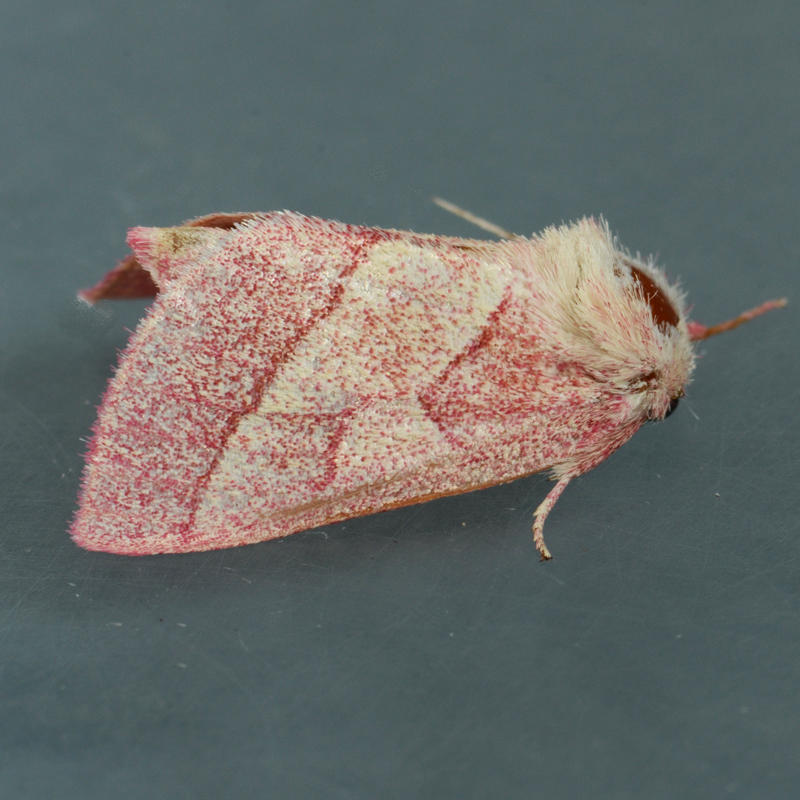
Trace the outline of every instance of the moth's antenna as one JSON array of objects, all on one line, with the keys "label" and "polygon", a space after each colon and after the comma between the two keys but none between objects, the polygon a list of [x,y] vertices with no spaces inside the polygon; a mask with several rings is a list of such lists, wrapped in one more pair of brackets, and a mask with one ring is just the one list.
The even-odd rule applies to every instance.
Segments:
[{"label": "moth's antenna", "polygon": [[693,321],[688,322],[690,338],[693,341],[703,340],[715,335],[731,330],[769,311],[786,306],[788,301],[785,297],[766,302],[752,309],[746,311],[727,321],[708,327]]},{"label": "moth's antenna", "polygon": [[464,219],[482,229],[504,239],[509,239],[514,238],[518,235],[512,233],[493,223],[462,208],[442,198],[434,196],[431,200],[436,204],[445,210],[455,215]]}]

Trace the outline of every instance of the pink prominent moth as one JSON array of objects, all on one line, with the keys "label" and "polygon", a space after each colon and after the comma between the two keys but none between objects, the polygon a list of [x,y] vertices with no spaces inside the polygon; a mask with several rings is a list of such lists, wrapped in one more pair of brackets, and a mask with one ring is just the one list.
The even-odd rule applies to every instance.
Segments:
[{"label": "pink prominent moth", "polygon": [[772,301],[712,329],[687,320],[683,297],[652,262],[631,256],[617,244],[604,220],[584,219],[525,239],[441,201],[442,205],[503,237],[495,242],[348,225],[287,212],[211,215],[171,228],[132,228],[127,238],[133,253],[83,296],[89,303],[105,298],[157,296],[132,337],[105,394],[91,439],[72,536],[85,549],[135,555],[215,549],[267,540],[349,518],[489,486],[547,470],[557,483],[534,513],[533,538],[542,558],[551,557],[543,538],[544,520],[570,480],[592,468],[627,441],[646,420],[665,418],[683,394],[695,363],[692,342],[732,327],[786,301]]}]

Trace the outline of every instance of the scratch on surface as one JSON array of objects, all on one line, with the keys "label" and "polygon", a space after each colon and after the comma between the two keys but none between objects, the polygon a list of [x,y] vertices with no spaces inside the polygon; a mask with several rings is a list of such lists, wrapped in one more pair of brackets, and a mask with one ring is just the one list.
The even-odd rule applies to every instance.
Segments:
[{"label": "scratch on surface", "polygon": [[48,427],[36,413],[26,406],[19,400],[4,390],[0,389],[2,396],[23,412],[26,417],[32,420],[39,429],[45,435],[48,445],[55,445],[54,449],[50,449],[49,451],[57,468],[65,474],[73,470],[69,467],[65,466],[56,456],[55,450],[57,450],[64,462],[68,465],[72,460],[57,437]]},{"label": "scratch on surface", "polygon": [[[0,619],[0,640],[0,646],[3,642],[5,636],[9,635],[11,628],[11,621],[24,604],[26,599],[45,582],[49,581],[62,580],[58,573],[50,569],[59,558],[59,551],[54,549],[50,558],[46,563],[40,565],[36,574],[19,594],[14,602],[9,605]],[[20,576],[11,580],[27,580],[27,576]]]},{"label": "scratch on surface", "polygon": [[721,485],[725,462],[726,444],[726,431],[721,428],[719,434],[719,442],[717,462],[717,472],[715,490],[719,490]]},{"label": "scratch on surface", "polygon": [[696,413],[691,404],[687,403],[687,407],[690,413],[695,419],[695,420],[699,422],[701,420],[700,416]]},{"label": "scratch on surface", "polygon": [[567,585],[565,581],[559,578],[554,574],[552,569],[541,570],[548,578],[557,584],[561,586],[565,586]]},{"label": "scratch on surface", "polygon": [[232,573],[242,581],[248,584],[252,584],[252,580],[241,575],[233,568],[228,566],[223,566],[222,569]]}]

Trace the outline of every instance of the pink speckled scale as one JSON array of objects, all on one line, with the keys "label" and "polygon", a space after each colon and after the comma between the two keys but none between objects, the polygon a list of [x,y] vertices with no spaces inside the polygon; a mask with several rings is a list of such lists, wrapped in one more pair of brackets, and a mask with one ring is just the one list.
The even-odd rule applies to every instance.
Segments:
[{"label": "pink speckled scale", "polygon": [[89,549],[135,554],[205,550],[261,541],[346,518],[487,486],[549,468],[558,483],[536,512],[535,539],[542,556],[550,557],[541,534],[544,518],[570,479],[595,465],[624,443],[646,419],[663,416],[682,391],[694,363],[681,298],[655,267],[619,252],[605,225],[591,220],[548,230],[537,238],[489,242],[359,227],[283,213],[211,215],[175,228],[134,228],[127,237],[134,253],[84,296],[88,300],[159,293],[152,308],[132,338],[104,398],[87,457],[80,507],[71,530],[76,543]]}]

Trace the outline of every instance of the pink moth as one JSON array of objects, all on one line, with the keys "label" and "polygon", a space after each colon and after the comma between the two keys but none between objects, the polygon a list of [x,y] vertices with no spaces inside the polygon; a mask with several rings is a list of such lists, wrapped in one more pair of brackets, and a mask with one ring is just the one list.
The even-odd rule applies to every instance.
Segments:
[{"label": "pink moth", "polygon": [[666,417],[684,393],[694,365],[693,343],[786,302],[775,300],[712,329],[687,320],[683,297],[654,264],[621,250],[603,220],[585,219],[527,238],[513,235],[442,201],[442,205],[503,237],[496,242],[348,225],[287,212],[211,215],[171,228],[133,228],[127,238],[133,253],[83,296],[85,300],[156,295],[154,303],[132,337],[105,394],[91,440],[72,537],[84,548],[133,555],[214,549],[262,541],[357,516],[490,486],[548,469],[556,484],[534,513],[533,538],[542,558],[551,558],[543,537],[544,520],[570,480],[595,466],[628,440],[646,420]]}]

